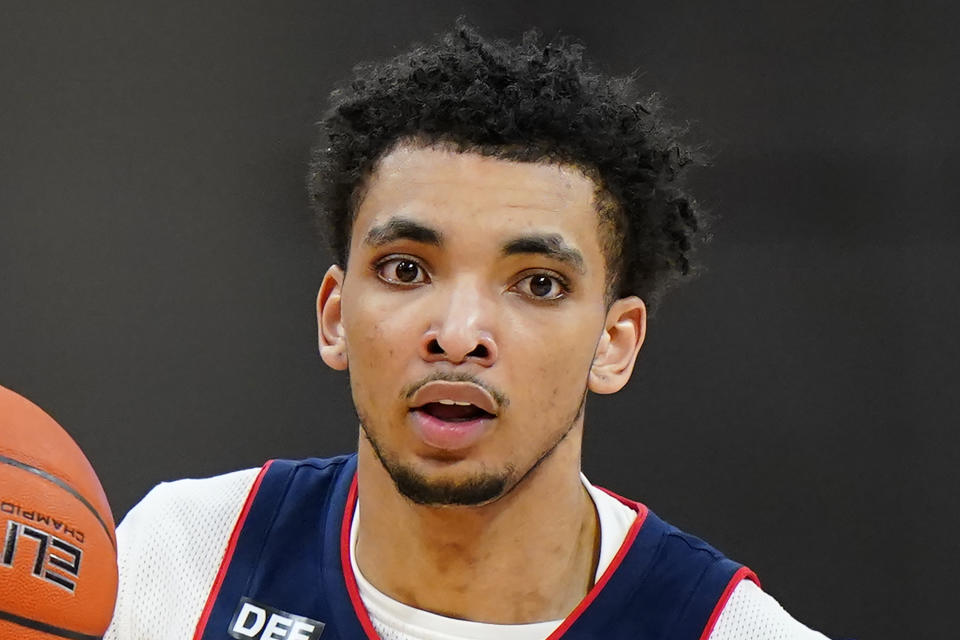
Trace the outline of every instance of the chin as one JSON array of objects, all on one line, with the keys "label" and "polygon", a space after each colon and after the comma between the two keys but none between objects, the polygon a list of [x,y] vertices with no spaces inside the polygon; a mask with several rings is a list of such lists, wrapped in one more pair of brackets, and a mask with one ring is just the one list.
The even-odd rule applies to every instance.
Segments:
[{"label": "chin", "polygon": [[426,473],[412,465],[398,464],[384,464],[385,468],[392,479],[399,493],[415,503],[426,506],[481,506],[495,501],[506,493],[512,472],[509,468],[501,472],[447,473]]},{"label": "chin", "polygon": [[480,462],[466,459],[461,455],[446,455],[442,452],[434,452],[429,456],[418,456],[413,460],[403,460],[385,447],[364,426],[364,433],[376,456],[392,480],[398,492],[416,504],[428,506],[479,506],[493,502],[509,491],[515,470],[511,464],[505,464],[502,468],[493,469]]}]

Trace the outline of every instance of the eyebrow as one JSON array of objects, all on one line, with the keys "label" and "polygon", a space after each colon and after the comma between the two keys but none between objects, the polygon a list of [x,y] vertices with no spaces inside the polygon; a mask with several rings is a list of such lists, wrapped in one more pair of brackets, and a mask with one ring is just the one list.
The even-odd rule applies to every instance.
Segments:
[{"label": "eyebrow", "polygon": [[581,273],[585,272],[583,255],[577,250],[567,244],[559,234],[533,234],[517,237],[507,242],[503,247],[502,253],[506,256],[522,254],[541,254],[558,261],[566,263],[574,267]]},{"label": "eyebrow", "polygon": [[438,246],[442,246],[442,235],[439,231],[408,218],[394,216],[385,222],[370,229],[364,239],[364,243],[373,247],[379,247],[394,241],[402,239],[412,240],[416,242]]}]

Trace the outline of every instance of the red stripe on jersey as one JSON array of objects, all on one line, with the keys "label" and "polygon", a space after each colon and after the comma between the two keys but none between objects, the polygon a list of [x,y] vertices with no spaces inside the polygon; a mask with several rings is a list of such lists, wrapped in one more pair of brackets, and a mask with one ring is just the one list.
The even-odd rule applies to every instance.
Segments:
[{"label": "red stripe on jersey", "polygon": [[214,604],[217,598],[234,553],[239,536],[262,481],[273,461],[270,460],[263,466],[249,492],[243,507],[231,535],[217,574],[194,634],[193,640],[201,640]]},{"label": "red stripe on jersey", "polygon": [[557,640],[568,630],[599,594],[627,555],[645,520],[648,512],[647,507],[641,503],[629,500],[602,488],[598,487],[625,505],[636,511],[637,515],[617,553],[600,578],[577,606],[564,620],[561,624],[546,640]]},{"label": "red stripe on jersey", "polygon": [[701,635],[699,640],[707,640],[711,634],[722,611],[737,585],[744,579],[748,579],[760,586],[760,582],[755,573],[746,567],[742,567],[733,574],[723,593],[715,606]]},{"label": "red stripe on jersey", "polygon": [[342,571],[348,593],[357,618],[369,640],[380,640],[361,598],[351,562],[350,535],[352,522],[355,510],[358,482],[355,473],[347,496],[346,505],[342,522],[340,544]]}]

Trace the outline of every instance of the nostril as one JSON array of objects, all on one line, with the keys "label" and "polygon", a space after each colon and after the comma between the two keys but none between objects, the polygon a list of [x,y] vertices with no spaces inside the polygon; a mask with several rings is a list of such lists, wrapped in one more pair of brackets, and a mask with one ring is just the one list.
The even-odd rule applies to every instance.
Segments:
[{"label": "nostril", "polygon": [[428,343],[427,347],[427,351],[431,354],[437,355],[444,354],[444,351],[437,340],[433,339]]},{"label": "nostril", "polygon": [[487,358],[489,354],[487,347],[481,344],[468,354],[468,357],[471,356],[478,358]]}]

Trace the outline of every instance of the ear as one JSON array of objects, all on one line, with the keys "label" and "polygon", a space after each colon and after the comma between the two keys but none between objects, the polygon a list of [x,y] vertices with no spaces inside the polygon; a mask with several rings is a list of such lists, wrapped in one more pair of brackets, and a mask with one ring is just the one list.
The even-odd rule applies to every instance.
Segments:
[{"label": "ear", "polygon": [[645,337],[647,314],[645,304],[639,297],[632,296],[615,301],[607,311],[604,331],[598,343],[588,379],[588,388],[595,393],[608,394],[618,391],[625,385],[631,376],[637,355]]},{"label": "ear", "polygon": [[327,365],[336,370],[347,370],[348,364],[346,345],[342,323],[342,316],[341,295],[344,276],[343,270],[338,265],[332,265],[325,274],[318,293],[316,304],[319,350],[322,359]]}]

